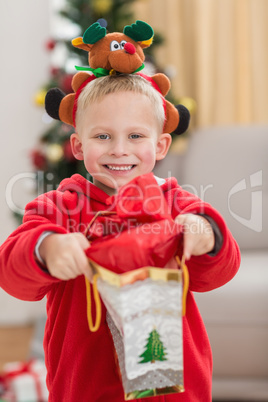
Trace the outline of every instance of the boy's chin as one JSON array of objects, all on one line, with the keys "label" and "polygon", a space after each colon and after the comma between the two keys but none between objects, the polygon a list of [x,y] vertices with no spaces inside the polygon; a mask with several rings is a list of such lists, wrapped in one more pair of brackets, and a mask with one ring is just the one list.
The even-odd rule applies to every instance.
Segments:
[{"label": "boy's chin", "polygon": [[133,177],[112,179],[113,180],[95,180],[97,179],[93,178],[93,184],[95,185],[109,195],[113,195],[118,193],[119,189],[128,183],[133,179],[136,177],[134,175]]},{"label": "boy's chin", "polygon": [[119,184],[114,180],[97,180],[97,179],[93,177],[93,184],[104,192],[109,195],[113,195],[117,193],[119,189],[122,185],[119,188]]}]

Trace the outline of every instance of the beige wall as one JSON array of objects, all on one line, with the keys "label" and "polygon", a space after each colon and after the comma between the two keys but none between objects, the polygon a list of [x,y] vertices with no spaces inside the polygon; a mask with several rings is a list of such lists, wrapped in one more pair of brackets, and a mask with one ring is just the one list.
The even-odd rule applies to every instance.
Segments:
[{"label": "beige wall", "polygon": [[[40,89],[40,85],[47,80],[49,57],[44,45],[49,36],[48,0],[17,0],[11,1],[3,0],[0,4],[1,25],[0,23],[1,41],[0,87],[2,95],[0,99],[1,107],[0,167],[1,171],[0,184],[1,188],[0,201],[0,220],[1,224],[0,237],[1,243],[15,226],[12,216],[5,199],[5,189],[10,179],[15,175],[25,172],[31,172],[32,168],[29,159],[29,150],[33,147],[43,128],[42,117],[43,111],[35,105],[33,99],[36,92]],[[24,199],[15,198],[15,204],[23,206]],[[29,188],[26,184],[25,193],[29,193]]]},{"label": "beige wall", "polygon": [[[1,46],[0,81],[1,94],[0,101],[1,124],[0,149],[0,224],[0,243],[2,243],[9,234],[16,227],[16,223],[6,201],[6,188],[14,176],[25,173],[31,173],[32,169],[29,158],[29,150],[34,147],[35,143],[41,134],[44,127],[42,120],[43,111],[34,105],[33,98],[42,83],[47,81],[47,74],[49,62],[49,55],[45,52],[44,44],[49,35],[49,0],[0,0],[0,14],[1,18],[0,29]],[[21,302],[8,296],[0,289],[0,323],[15,323],[22,322],[39,313],[39,304]],[[33,193],[29,187],[29,182],[21,180],[19,184],[23,191],[18,192],[18,186],[14,194],[14,203],[23,208],[27,200],[33,198]]]}]

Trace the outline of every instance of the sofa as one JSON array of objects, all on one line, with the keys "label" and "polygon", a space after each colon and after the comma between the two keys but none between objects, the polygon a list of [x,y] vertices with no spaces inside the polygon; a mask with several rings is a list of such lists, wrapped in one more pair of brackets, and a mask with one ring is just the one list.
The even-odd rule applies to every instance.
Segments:
[{"label": "sofa", "polygon": [[[157,164],[154,173],[161,177],[175,176],[183,187],[211,204],[222,214],[239,245],[241,250],[241,265],[239,271],[233,280],[221,288],[205,293],[194,295],[204,320],[212,347],[214,364],[213,373],[213,400],[252,401],[268,401],[268,125],[249,125],[247,126],[212,127],[193,131],[185,138],[177,138],[173,148],[165,159]],[[181,155],[177,150],[183,148]]]}]

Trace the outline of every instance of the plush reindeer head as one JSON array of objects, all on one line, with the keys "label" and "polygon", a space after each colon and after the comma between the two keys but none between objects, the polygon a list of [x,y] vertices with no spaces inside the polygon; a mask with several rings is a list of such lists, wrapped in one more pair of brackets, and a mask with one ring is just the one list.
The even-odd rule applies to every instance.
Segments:
[{"label": "plush reindeer head", "polygon": [[143,66],[144,57],[143,49],[150,46],[152,42],[154,33],[152,28],[146,23],[142,21],[138,21],[130,26],[125,26],[123,33],[118,33],[118,32],[106,34],[106,28],[103,27],[97,22],[92,25],[87,29],[82,37],[75,38],[72,42],[73,46],[84,50],[88,52],[88,61],[92,72],[96,69],[101,68],[108,71],[108,73],[121,73],[130,74],[139,71]]},{"label": "plush reindeer head", "polygon": [[[142,21],[136,21],[136,23],[125,27],[122,33],[112,33],[106,34],[106,28],[102,27],[98,22],[93,24],[87,29],[82,37],[75,38],[71,43],[76,47],[84,50],[88,52],[88,58],[90,67],[75,67],[79,70],[91,71],[93,75],[83,71],[74,75],[72,83],[73,93],[66,95],[58,88],[54,88],[49,90],[46,96],[45,105],[47,113],[53,118],[58,119],[70,125],[75,125],[75,120],[77,101],[79,95],[84,86],[92,80],[101,76],[116,74],[132,74],[137,73],[150,82],[153,87],[165,98],[170,88],[170,82],[167,76],[161,73],[156,74],[151,77],[145,75],[138,72],[144,67],[143,62],[145,58],[143,49],[151,45],[154,33],[152,28],[146,23]],[[180,134],[187,130],[190,118],[189,112],[184,106],[180,105],[174,106],[164,98],[165,113],[166,119],[164,128],[165,132]]]}]

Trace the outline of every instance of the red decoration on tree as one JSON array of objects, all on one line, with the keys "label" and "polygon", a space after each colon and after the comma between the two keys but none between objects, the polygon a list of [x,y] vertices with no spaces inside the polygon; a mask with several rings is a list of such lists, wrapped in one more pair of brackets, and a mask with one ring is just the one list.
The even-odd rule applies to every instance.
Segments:
[{"label": "red decoration on tree", "polygon": [[73,75],[74,74],[64,74],[61,80],[61,85],[60,85],[62,89],[65,93],[69,93],[73,92],[72,86],[71,86]]},{"label": "red decoration on tree", "polygon": [[68,138],[63,145],[64,156],[66,159],[67,160],[71,162],[71,161],[75,161],[76,160],[72,152],[70,141]]},{"label": "red decoration on tree", "polygon": [[52,51],[55,47],[56,45],[56,41],[53,39],[49,39],[45,44],[45,46],[48,51]]},{"label": "red decoration on tree", "polygon": [[47,165],[47,161],[45,156],[41,151],[37,150],[33,150],[31,153],[31,158],[32,162],[35,167],[36,168],[41,170],[45,169],[46,165]]},{"label": "red decoration on tree", "polygon": [[56,77],[58,76],[60,72],[60,68],[59,67],[51,66],[50,70],[50,74],[52,77]]}]

